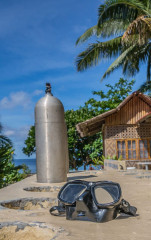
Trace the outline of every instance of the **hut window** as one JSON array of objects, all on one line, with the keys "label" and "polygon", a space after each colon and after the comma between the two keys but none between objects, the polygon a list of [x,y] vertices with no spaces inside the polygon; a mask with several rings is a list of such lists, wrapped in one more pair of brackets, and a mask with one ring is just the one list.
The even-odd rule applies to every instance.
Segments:
[{"label": "hut window", "polygon": [[129,140],[127,141],[128,149],[128,159],[136,159],[136,141],[134,140]]},{"label": "hut window", "polygon": [[118,159],[120,157],[122,157],[122,159],[136,159],[137,157],[137,144],[136,140],[132,139],[133,140],[121,140],[119,141],[118,139],[117,144],[117,155]]},{"label": "hut window", "polygon": [[148,145],[147,140],[139,140],[139,151],[140,159],[147,158],[148,158]]},{"label": "hut window", "polygon": [[151,139],[129,139],[125,140],[117,140],[117,156],[118,158],[122,157],[122,159],[132,160],[139,159],[151,159]]},{"label": "hut window", "polygon": [[149,144],[150,152],[150,159],[151,157],[151,140],[149,140]]},{"label": "hut window", "polygon": [[117,151],[118,159],[121,155],[122,157],[122,159],[126,159],[126,146],[125,141],[117,141]]}]

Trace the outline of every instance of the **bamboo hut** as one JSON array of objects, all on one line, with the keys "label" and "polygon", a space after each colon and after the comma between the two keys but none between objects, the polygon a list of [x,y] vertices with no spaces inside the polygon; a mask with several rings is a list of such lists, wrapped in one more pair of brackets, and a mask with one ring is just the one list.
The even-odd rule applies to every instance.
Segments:
[{"label": "bamboo hut", "polygon": [[151,98],[137,91],[127,97],[124,101],[119,104],[117,108],[111,110],[76,125],[77,131],[80,133],[81,137],[90,136],[101,131],[103,136],[103,142],[104,156],[112,156],[116,155],[118,159],[121,156],[123,160],[128,160],[129,166],[134,166],[137,161],[151,161]]}]

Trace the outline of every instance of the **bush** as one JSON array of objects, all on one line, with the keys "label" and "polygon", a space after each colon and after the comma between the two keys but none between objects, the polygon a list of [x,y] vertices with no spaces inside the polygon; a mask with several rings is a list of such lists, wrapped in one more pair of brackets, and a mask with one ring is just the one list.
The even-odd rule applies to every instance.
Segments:
[{"label": "bush", "polygon": [[30,172],[27,166],[23,165],[15,166],[15,164],[13,162],[13,158],[14,150],[11,141],[6,137],[2,135],[0,135],[0,188],[4,187],[12,183],[14,183],[23,179],[27,176]]}]

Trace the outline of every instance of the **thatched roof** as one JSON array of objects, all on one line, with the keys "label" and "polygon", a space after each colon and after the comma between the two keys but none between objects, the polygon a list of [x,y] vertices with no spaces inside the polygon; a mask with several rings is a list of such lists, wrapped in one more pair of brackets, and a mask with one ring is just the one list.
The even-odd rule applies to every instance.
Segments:
[{"label": "thatched roof", "polygon": [[151,106],[151,98],[148,96],[143,94],[138,91],[137,91],[135,92],[134,92],[123,100],[116,108],[108,111],[104,113],[92,118],[78,124],[76,126],[77,131],[80,133],[81,137],[90,136],[101,131],[102,130],[102,126],[105,122],[105,118],[114,113],[119,111],[132,97],[137,95],[138,96],[144,101]]},{"label": "thatched roof", "polygon": [[85,121],[86,122],[82,122],[76,125],[76,128],[79,133],[80,133],[81,137],[88,136],[92,135],[100,131],[101,131],[102,127],[102,123],[103,124],[106,117],[112,114],[117,111],[116,109],[112,109],[112,110],[106,112],[95,117]]}]

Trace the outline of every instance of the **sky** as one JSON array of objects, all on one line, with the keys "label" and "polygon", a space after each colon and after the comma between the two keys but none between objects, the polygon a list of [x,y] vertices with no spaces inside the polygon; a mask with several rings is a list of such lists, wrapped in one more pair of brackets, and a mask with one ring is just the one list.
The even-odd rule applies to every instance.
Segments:
[{"label": "sky", "polygon": [[[76,109],[84,104],[92,96],[92,91],[106,90],[105,84],[109,83],[113,84],[118,81],[120,77],[123,77],[121,70],[116,71],[105,80],[100,82],[101,77],[112,61],[105,61],[97,66],[82,72],[77,72],[75,63],[76,57],[88,44],[76,46],[75,43],[78,37],[88,28],[96,24],[97,18],[97,10],[102,1],[100,0],[21,0],[0,0],[0,121],[3,126],[3,133],[13,141],[15,150],[15,159],[28,157],[22,153],[22,149],[29,130],[30,126],[34,125],[34,110],[36,102],[45,95],[45,82],[51,82],[53,95],[61,100],[64,106],[65,110],[70,109]],[[134,89],[135,91],[145,80],[144,68],[135,78],[136,82]]]}]

